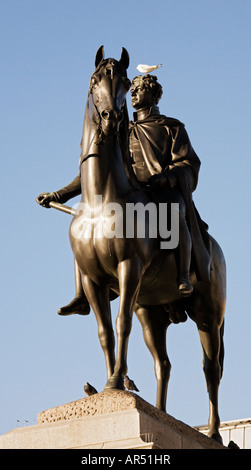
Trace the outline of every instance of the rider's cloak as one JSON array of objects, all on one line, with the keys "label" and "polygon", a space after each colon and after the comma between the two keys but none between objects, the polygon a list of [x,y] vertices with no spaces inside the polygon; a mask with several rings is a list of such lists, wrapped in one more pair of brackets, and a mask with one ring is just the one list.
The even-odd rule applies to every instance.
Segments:
[{"label": "rider's cloak", "polygon": [[129,131],[129,138],[130,158],[134,173],[139,183],[144,186],[152,175],[162,173],[170,177],[171,183],[174,175],[181,194],[184,200],[186,208],[186,216],[192,239],[192,245],[193,259],[195,263],[195,268],[198,280],[210,280],[210,267],[211,261],[209,243],[209,237],[204,223],[201,219],[193,201],[192,193],[196,188],[198,181],[198,176],[201,163],[192,146],[184,125],[179,120],[161,115],[156,105],[148,110],[140,111],[134,114],[134,121],[130,122]]}]

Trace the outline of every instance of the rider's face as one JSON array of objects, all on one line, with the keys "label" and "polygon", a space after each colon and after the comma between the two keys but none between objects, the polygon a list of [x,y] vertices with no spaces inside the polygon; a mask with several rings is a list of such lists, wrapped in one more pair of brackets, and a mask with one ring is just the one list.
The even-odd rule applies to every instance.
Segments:
[{"label": "rider's face", "polygon": [[140,109],[149,107],[154,105],[154,101],[152,95],[151,91],[150,93],[146,88],[139,87],[141,86],[136,86],[131,88],[131,102],[132,106],[136,109]]}]

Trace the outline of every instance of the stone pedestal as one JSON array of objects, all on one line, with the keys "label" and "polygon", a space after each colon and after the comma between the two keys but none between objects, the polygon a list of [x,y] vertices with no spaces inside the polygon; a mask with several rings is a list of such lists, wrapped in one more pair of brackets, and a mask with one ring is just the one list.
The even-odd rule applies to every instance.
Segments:
[{"label": "stone pedestal", "polygon": [[37,425],[14,429],[0,437],[0,449],[222,449],[225,448],[201,433],[165,413],[160,411],[133,393],[115,390],[111,391],[107,390],[97,394],[38,413]]}]

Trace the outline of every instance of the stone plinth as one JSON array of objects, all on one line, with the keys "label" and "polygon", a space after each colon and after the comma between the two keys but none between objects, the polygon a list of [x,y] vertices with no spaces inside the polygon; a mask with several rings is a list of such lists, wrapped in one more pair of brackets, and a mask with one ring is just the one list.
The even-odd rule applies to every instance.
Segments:
[{"label": "stone plinth", "polygon": [[97,394],[38,413],[37,425],[14,429],[0,437],[0,449],[220,449],[225,448],[206,436],[178,420],[165,413],[160,411],[133,393],[115,390],[111,391],[107,390]]}]

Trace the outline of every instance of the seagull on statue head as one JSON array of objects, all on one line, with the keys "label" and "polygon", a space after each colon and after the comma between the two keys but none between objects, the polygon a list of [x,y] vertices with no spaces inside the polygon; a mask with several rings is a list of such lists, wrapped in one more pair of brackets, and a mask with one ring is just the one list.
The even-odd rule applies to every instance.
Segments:
[{"label": "seagull on statue head", "polygon": [[139,72],[147,74],[153,71],[154,70],[155,70],[162,66],[162,64],[156,65],[139,64],[136,68]]}]

